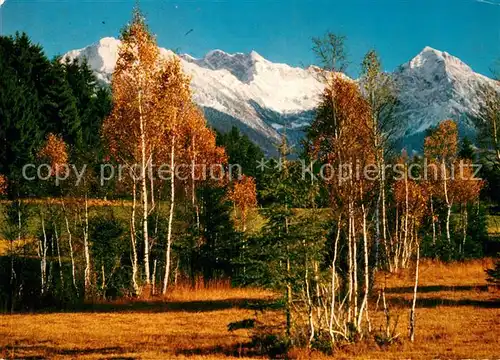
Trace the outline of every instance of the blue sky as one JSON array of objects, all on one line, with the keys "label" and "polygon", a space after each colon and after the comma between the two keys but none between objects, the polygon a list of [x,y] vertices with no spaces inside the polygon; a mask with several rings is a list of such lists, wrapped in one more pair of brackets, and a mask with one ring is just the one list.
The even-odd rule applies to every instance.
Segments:
[{"label": "blue sky", "polygon": [[[314,0],[244,1],[240,0],[212,1],[195,0],[184,1],[141,0],[141,6],[147,17],[151,29],[157,36],[160,46],[171,48],[199,57],[216,48],[229,52],[247,52],[255,50],[273,62],[284,62],[294,65],[309,65],[315,61],[311,51],[311,37],[320,35],[328,30],[346,35],[351,64],[349,71],[350,75],[357,75],[361,58],[367,50],[374,48],[380,53],[386,70],[391,70],[412,58],[426,45],[448,52],[459,57],[479,72],[489,76],[491,67],[500,56],[500,0],[350,0],[338,1]],[[135,0],[90,0],[6,0],[0,8],[0,33],[4,35],[23,30],[44,47],[49,57],[73,49],[83,47],[105,36],[118,36],[120,30],[130,18]]]}]

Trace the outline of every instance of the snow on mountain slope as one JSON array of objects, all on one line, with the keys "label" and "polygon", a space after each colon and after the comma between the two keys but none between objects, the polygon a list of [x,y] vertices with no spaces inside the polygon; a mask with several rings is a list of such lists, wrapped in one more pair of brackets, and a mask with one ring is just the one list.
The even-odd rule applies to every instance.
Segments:
[{"label": "snow on mountain slope", "polygon": [[[248,54],[228,54],[221,50],[213,50],[200,59],[185,54],[179,56],[185,71],[192,76],[192,86],[195,102],[203,108],[209,122],[218,129],[224,131],[235,125],[268,152],[272,154],[279,139],[279,132],[286,123],[289,130],[287,134],[296,142],[303,134],[303,129],[311,122],[323,86],[316,75],[317,71],[312,67],[304,69],[270,62],[254,51]],[[459,121],[459,129],[472,131],[468,118],[477,114],[481,102],[480,91],[482,86],[495,84],[493,80],[476,73],[459,59],[445,52],[426,47],[414,58],[394,71],[393,76],[398,87],[400,103],[396,113],[399,126],[398,134],[403,140],[403,145],[412,138],[420,144],[423,131],[444,119],[450,118]],[[101,82],[109,83],[117,58],[120,41],[113,38],[103,38],[98,42],[85,48],[68,52],[64,57],[75,58],[85,58]],[[161,49],[162,56],[173,56],[172,51]]]},{"label": "snow on mountain slope", "polygon": [[398,87],[400,104],[396,115],[400,121],[400,135],[405,137],[422,135],[424,131],[444,119],[450,118],[458,122],[461,133],[472,133],[473,129],[469,117],[477,115],[481,104],[481,89],[485,86],[497,86],[493,80],[474,72],[471,68],[456,57],[444,52],[426,46],[419,54],[407,63],[400,66],[393,74]]},{"label": "snow on mountain slope", "polygon": [[[254,140],[271,153],[274,149],[272,145],[280,140],[275,122],[280,123],[286,118],[298,118],[299,122],[289,125],[297,128],[304,127],[311,119],[311,112],[317,104],[322,85],[316,78],[312,69],[295,68],[284,64],[277,64],[270,62],[255,52],[248,54],[239,53],[232,55],[219,50],[213,50],[200,60],[187,55],[180,55],[183,67],[187,74],[192,75],[192,86],[194,99],[197,104],[206,110],[208,121],[221,130],[229,130],[231,125],[237,125]],[[86,58],[90,66],[100,80],[109,84],[117,58],[120,41],[113,38],[104,38],[97,43],[82,49],[70,51],[63,58]],[[174,54],[169,50],[161,49],[161,54],[166,57]],[[306,121],[298,116],[303,113],[308,113]]]},{"label": "snow on mountain slope", "polygon": [[87,61],[89,66],[94,72],[99,80],[108,84],[111,80],[111,76],[114,70],[118,57],[118,52],[120,44],[120,41],[112,37],[105,37],[98,42],[82,49],[69,51],[62,57],[71,59],[78,58],[78,59],[85,58]]}]

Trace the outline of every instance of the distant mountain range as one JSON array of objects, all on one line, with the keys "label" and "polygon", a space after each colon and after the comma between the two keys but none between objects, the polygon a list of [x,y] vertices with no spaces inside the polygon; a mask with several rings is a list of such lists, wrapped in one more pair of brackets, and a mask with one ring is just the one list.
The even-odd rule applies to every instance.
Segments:
[{"label": "distant mountain range", "polygon": [[[323,86],[317,75],[317,67],[300,68],[268,61],[256,52],[229,54],[221,50],[213,50],[200,59],[184,54],[179,56],[185,71],[192,76],[192,86],[195,102],[203,109],[210,124],[221,131],[227,131],[234,125],[269,153],[275,153],[275,145],[279,140],[280,132],[286,123],[287,133],[292,143],[297,143],[304,134],[304,130],[312,120]],[[411,149],[418,150],[425,130],[442,120],[450,118],[457,121],[462,134],[473,134],[470,117],[476,115],[480,106],[480,88],[485,85],[497,86],[495,81],[475,72],[461,60],[445,52],[426,47],[415,57],[395,70],[392,74],[398,88],[400,102],[396,115],[399,136],[403,145]],[[117,60],[120,43],[118,39],[107,37],[85,48],[70,51],[63,56],[72,59],[85,57],[99,80],[109,84]],[[161,48],[162,56],[172,56],[172,51]]]}]

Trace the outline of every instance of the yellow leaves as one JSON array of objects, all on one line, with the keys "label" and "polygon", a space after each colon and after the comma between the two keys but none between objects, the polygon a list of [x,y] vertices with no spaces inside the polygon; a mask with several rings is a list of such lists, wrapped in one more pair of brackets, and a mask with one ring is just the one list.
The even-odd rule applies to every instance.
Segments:
[{"label": "yellow leaves", "polygon": [[49,162],[51,167],[51,175],[55,176],[64,175],[68,168],[64,166],[68,164],[68,158],[67,147],[62,137],[49,133],[45,144],[43,148],[39,151],[38,157]]},{"label": "yellow leaves", "polygon": [[466,203],[477,199],[481,190],[484,185],[484,182],[474,178],[474,169],[472,164],[469,160],[459,159],[457,154],[458,150],[458,135],[457,124],[451,120],[446,120],[441,122],[431,136],[425,138],[424,149],[425,156],[428,162],[429,181],[428,185],[440,198],[444,199],[447,203],[452,204],[456,201],[462,203]]},{"label": "yellow leaves", "polygon": [[254,177],[243,175],[240,180],[238,180],[233,183],[233,187],[230,193],[230,198],[238,208],[242,209],[246,209],[254,207],[257,205],[256,189],[256,185]]},{"label": "yellow leaves", "polygon": [[240,210],[243,223],[245,223],[248,209],[252,208],[257,206],[257,194],[256,185],[255,181],[253,177],[243,175],[240,179],[234,182],[231,190],[229,193],[229,197],[236,207]]},{"label": "yellow leaves", "polygon": [[172,57],[164,60],[160,55],[159,49],[154,38],[149,32],[141,15],[136,13],[132,22],[124,32],[123,39],[112,81],[113,101],[113,109],[111,114],[104,122],[102,130],[103,135],[107,141],[110,152],[115,158],[127,164],[145,163],[145,157],[148,162],[167,162],[170,154],[172,139],[183,135],[179,125],[183,122],[192,103],[188,77],[183,74],[179,59]]},{"label": "yellow leaves", "polygon": [[374,150],[372,146],[372,119],[369,105],[362,96],[356,83],[338,76],[332,78],[328,85],[325,89],[317,116],[311,126],[313,135],[312,142],[312,150],[315,155],[331,163],[336,161],[351,162],[359,161],[363,163],[370,162],[374,154]]},{"label": "yellow leaves", "polygon": [[474,177],[474,168],[470,160],[461,160],[455,162],[454,167],[455,171],[453,179],[449,184],[449,192],[451,198],[460,203],[465,204],[476,200],[479,196],[480,192],[484,185],[484,181]]},{"label": "yellow leaves", "polygon": [[427,209],[428,193],[426,188],[424,184],[417,183],[417,182],[411,179],[395,181],[394,188],[394,196],[397,204],[404,207],[406,203],[406,196],[408,191],[408,210],[409,214],[417,220],[419,220],[424,216]]},{"label": "yellow leaves", "polygon": [[328,165],[323,178],[329,183],[330,197],[339,203],[344,203],[341,199],[353,201],[363,201],[376,183],[365,176],[363,171],[375,164],[375,149],[373,145],[373,120],[369,104],[363,97],[357,84],[340,76],[332,76],[324,91],[317,115],[311,126],[310,135],[310,151],[314,157]]},{"label": "yellow leaves", "polygon": [[192,172],[191,176],[198,180],[211,178],[223,180],[224,176],[224,168],[227,163],[227,157],[225,149],[217,146],[215,133],[207,127],[206,119],[201,111],[195,104],[191,103],[185,114],[183,123],[180,124],[179,129],[181,144],[180,153],[179,155],[181,162],[189,164]]},{"label": "yellow leaves", "polygon": [[441,122],[431,136],[425,138],[424,145],[424,152],[426,157],[431,160],[450,162],[456,155],[458,148],[458,133],[457,124],[452,120],[446,120]]},{"label": "yellow leaves", "polygon": [[166,129],[169,133],[169,136],[173,136],[182,135],[182,131],[179,127],[183,122],[188,121],[193,109],[190,86],[190,78],[183,73],[182,67],[180,61],[177,57],[172,57],[163,61],[161,70],[159,74],[156,101],[155,105],[158,111],[158,115],[163,119]]}]

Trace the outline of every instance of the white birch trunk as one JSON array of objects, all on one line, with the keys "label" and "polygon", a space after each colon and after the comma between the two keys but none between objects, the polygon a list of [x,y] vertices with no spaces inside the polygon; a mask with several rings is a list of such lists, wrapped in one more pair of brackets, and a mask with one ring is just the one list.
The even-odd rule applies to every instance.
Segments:
[{"label": "white birch trunk", "polygon": [[76,282],[76,274],[74,257],[74,253],[72,239],[72,234],[65,206],[63,201],[63,208],[67,234],[68,232],[68,242],[70,253],[71,264],[72,274],[72,280],[73,286],[75,290],[78,297],[78,288]]},{"label": "white birch trunk", "polygon": [[85,296],[88,297],[90,291],[91,283],[90,255],[89,246],[89,224],[88,203],[87,194],[85,194],[85,209],[84,222],[83,233],[84,247],[85,265],[84,276]]},{"label": "white birch trunk", "polygon": [[364,264],[364,294],[358,318],[358,322],[357,326],[360,330],[363,313],[366,310],[366,317],[368,325],[370,331],[370,324],[368,312],[368,304],[369,282],[370,278],[369,273],[369,268],[368,245],[368,239],[366,219],[366,211],[364,205],[362,205],[363,223],[363,242]]},{"label": "white birch trunk", "polygon": [[40,241],[40,246],[41,268],[41,293],[44,294],[46,289],[46,280],[47,258],[47,236],[45,227],[45,223],[43,214],[41,211],[41,221],[43,236],[43,241],[44,242]]},{"label": "white birch trunk", "polygon": [[144,263],[146,283],[148,286],[150,283],[149,252],[148,222],[148,203],[147,182],[146,169],[147,165],[146,148],[146,144],[145,123],[142,108],[142,88],[138,93],[139,101],[139,123],[140,127],[141,149],[141,182],[142,204],[143,210],[142,214],[143,216],[142,220],[143,228],[144,250]]},{"label": "white birch trunk", "polygon": [[415,312],[417,295],[419,276],[419,261],[420,257],[419,253],[420,249],[419,243],[417,238],[416,258],[416,262],[415,277],[414,285],[413,298],[412,305],[410,313],[410,339],[413,343],[414,342],[415,334]]},{"label": "white birch trunk", "polygon": [[57,227],[54,223],[54,229],[56,241],[56,246],[58,258],[59,271],[60,273],[61,287],[64,288],[64,277],[62,265],[61,255],[59,242],[59,238],[57,230]]},{"label": "white birch trunk", "polygon": [[338,251],[338,245],[340,237],[341,231],[341,215],[337,222],[337,233],[335,239],[331,273],[332,271],[331,290],[331,306],[330,310],[329,333],[333,344],[335,341],[335,335],[333,327],[334,327],[334,320],[338,326],[338,321],[336,315],[335,316],[336,308],[336,263]]},{"label": "white birch trunk", "polygon": [[171,185],[169,220],[168,224],[167,243],[166,255],[165,272],[163,288],[162,294],[166,296],[169,279],[171,263],[171,256],[172,234],[173,218],[174,214],[175,198],[175,143],[176,139],[174,134],[172,139],[171,148],[171,160],[170,164],[171,174],[170,185]]},{"label": "white birch trunk", "polygon": [[137,295],[141,292],[137,281],[138,271],[138,260],[136,244],[136,230],[135,226],[136,204],[136,184],[134,179],[133,186],[133,200],[131,216],[131,221],[130,225],[131,229],[130,235],[131,234],[132,266],[132,283],[135,295]]}]

